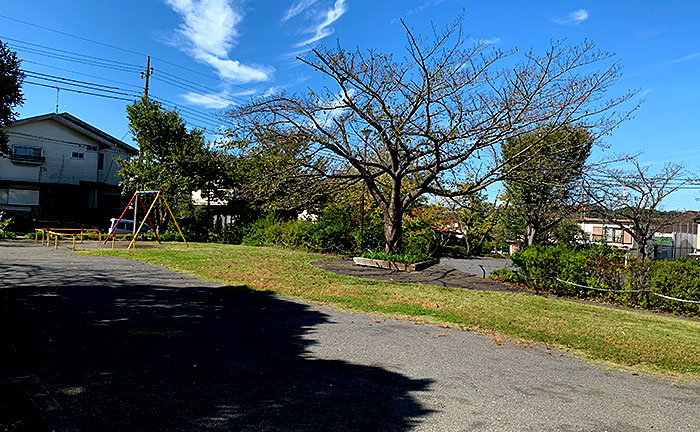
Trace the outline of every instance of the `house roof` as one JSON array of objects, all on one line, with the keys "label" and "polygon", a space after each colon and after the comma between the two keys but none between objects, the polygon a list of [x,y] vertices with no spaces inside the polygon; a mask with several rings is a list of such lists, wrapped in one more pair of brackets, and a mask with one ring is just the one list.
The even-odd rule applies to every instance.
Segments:
[{"label": "house roof", "polygon": [[121,148],[126,151],[129,155],[134,155],[138,154],[138,149],[118,139],[74,116],[66,112],[61,113],[53,113],[30,117],[14,121],[10,127],[25,124],[46,120],[53,120],[71,129],[111,146],[113,145]]},{"label": "house roof", "polygon": [[619,219],[614,221],[609,219],[601,218],[578,218],[573,220],[575,221],[573,222],[588,223],[599,223],[606,224],[625,223],[629,223],[632,221],[628,219]]}]

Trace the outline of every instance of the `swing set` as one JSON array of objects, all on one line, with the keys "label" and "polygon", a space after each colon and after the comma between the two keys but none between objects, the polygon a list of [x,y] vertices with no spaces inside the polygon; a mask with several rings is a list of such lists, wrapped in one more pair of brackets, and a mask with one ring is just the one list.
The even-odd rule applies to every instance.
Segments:
[{"label": "swing set", "polygon": [[[133,202],[134,208],[139,204],[146,213],[141,223],[135,233],[127,249],[134,248],[137,237],[146,221],[155,235],[157,243],[161,244],[160,240],[153,224],[150,218],[150,214],[153,209],[160,198],[169,212],[178,231],[186,246],[189,246],[175,217],[171,209],[166,200],[162,190],[142,191],[137,190],[127,205],[117,221],[112,226],[109,233],[102,244],[106,244],[110,237],[116,237],[115,230],[122,219]],[[144,202],[148,196],[153,198],[147,211]],[[135,219],[134,223],[138,222]]]}]

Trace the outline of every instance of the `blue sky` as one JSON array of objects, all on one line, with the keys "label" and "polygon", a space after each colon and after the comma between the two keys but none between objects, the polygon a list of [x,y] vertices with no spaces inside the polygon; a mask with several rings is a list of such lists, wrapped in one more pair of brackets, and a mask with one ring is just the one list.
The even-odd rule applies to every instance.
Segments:
[{"label": "blue sky", "polygon": [[[400,54],[406,42],[398,19],[402,18],[419,33],[427,33],[432,23],[443,26],[451,23],[462,10],[466,12],[465,31],[475,40],[489,41],[496,48],[507,50],[517,47],[542,51],[552,39],[563,39],[573,44],[589,39],[602,49],[615,53],[624,67],[623,76],[610,95],[621,94],[630,89],[639,89],[644,102],[633,118],[606,138],[607,153],[642,153],[641,161],[659,166],[665,162],[682,163],[695,173],[700,166],[700,31],[696,28],[700,15],[699,1],[568,1],[360,0],[139,0],[113,2],[77,1],[59,2],[29,1],[5,1],[0,4],[0,15],[64,32],[121,49],[93,43],[0,17],[0,38],[18,49],[24,68],[33,72],[116,87],[111,94],[138,93],[144,84],[137,67],[145,68],[145,54],[152,55],[154,71],[150,93],[179,107],[191,125],[212,126],[215,121],[206,114],[272,91],[305,92],[321,85],[314,73],[294,59],[316,44],[341,44],[346,47],[372,48]],[[60,111],[67,111],[119,138],[129,140],[125,110],[126,101],[60,91]],[[56,89],[25,84],[26,103],[19,111],[23,117],[55,111]],[[680,191],[667,200],[666,208],[698,209],[697,191]],[[101,67],[100,60],[76,62],[64,59],[70,52],[110,60],[124,70]],[[50,85],[54,82],[34,78],[30,80]]]}]

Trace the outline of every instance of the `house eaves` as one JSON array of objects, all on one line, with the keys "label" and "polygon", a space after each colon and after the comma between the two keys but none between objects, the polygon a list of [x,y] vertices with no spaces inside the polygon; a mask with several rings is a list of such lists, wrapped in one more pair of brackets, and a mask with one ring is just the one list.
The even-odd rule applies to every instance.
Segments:
[{"label": "house eaves", "polygon": [[10,127],[18,125],[26,124],[50,119],[106,145],[110,147],[116,146],[124,150],[131,156],[137,155],[139,151],[134,147],[120,140],[66,112],[62,113],[53,113],[26,118],[15,121]]}]

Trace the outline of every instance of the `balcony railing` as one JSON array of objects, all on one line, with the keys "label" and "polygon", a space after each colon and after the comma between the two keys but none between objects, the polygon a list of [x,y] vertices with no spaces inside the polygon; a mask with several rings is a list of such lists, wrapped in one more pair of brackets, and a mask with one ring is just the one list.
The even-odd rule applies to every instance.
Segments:
[{"label": "balcony railing", "polygon": [[15,163],[36,164],[43,164],[45,161],[45,157],[38,155],[30,155],[20,154],[13,152],[10,156],[11,161]]}]

